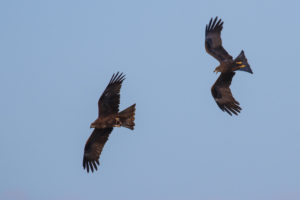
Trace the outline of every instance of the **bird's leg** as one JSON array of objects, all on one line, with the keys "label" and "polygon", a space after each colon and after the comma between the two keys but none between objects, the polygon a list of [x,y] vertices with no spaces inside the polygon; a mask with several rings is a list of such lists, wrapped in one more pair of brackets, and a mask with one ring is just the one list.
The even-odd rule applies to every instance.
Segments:
[{"label": "bird's leg", "polygon": [[116,119],[114,127],[121,127],[121,123],[122,124],[120,119],[121,118],[117,117],[116,116],[115,121]]}]

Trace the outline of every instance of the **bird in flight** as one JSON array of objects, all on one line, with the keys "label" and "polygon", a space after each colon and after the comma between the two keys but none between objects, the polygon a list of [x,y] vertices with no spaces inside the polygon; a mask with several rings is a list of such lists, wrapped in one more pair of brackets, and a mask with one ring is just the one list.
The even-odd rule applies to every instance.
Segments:
[{"label": "bird in flight", "polygon": [[223,21],[217,17],[214,19],[214,21],[212,17],[208,25],[206,25],[205,36],[205,48],[208,54],[209,54],[219,61],[220,65],[215,68],[214,72],[218,73],[219,72],[221,73],[219,77],[214,84],[211,89],[211,93],[217,104],[222,111],[226,111],[230,115],[234,114],[237,115],[241,112],[241,107],[239,106],[239,102],[235,100],[231,92],[230,88],[231,82],[236,70],[244,71],[253,74],[249,64],[243,50],[241,52],[234,60],[231,55],[229,55],[222,45],[221,34],[223,27]]},{"label": "bird in flight", "polygon": [[119,113],[120,95],[120,91],[122,83],[126,76],[119,72],[115,74],[114,73],[109,83],[100,98],[98,102],[98,117],[90,126],[90,128],[94,128],[93,132],[87,141],[84,149],[83,164],[83,168],[87,170],[87,172],[97,170],[97,164],[99,167],[99,158],[104,146],[107,141],[109,136],[113,129],[113,127],[125,127],[133,130],[135,125],[134,121],[135,117],[135,103],[131,106],[120,112]]}]

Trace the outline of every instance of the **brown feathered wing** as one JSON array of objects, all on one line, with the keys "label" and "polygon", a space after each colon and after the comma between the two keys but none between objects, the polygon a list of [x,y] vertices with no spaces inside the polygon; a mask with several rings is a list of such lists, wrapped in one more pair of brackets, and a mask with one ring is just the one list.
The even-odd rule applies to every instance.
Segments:
[{"label": "brown feathered wing", "polygon": [[[88,140],[87,140],[84,151],[83,163],[83,167],[87,169],[87,172],[97,170],[97,165],[99,165],[99,158],[104,146],[107,141],[109,136],[113,129],[114,128],[107,128],[101,129],[95,128]],[[115,114],[119,112],[120,97],[120,93],[121,85],[126,76],[119,72],[115,74],[114,73],[109,83],[100,98],[98,102],[98,116],[101,117],[110,115]]]},{"label": "brown feathered wing", "polygon": [[205,46],[207,53],[208,53],[218,60],[220,63],[223,62],[230,61],[232,60],[232,56],[228,54],[228,52],[224,49],[222,45],[221,32],[223,28],[223,23],[221,19],[219,19],[219,21],[217,16],[213,21],[212,17],[208,25],[206,25],[205,38]]},{"label": "brown feathered wing", "polygon": [[95,170],[97,170],[97,165],[99,165],[99,158],[104,146],[107,141],[109,136],[113,129],[114,128],[110,128],[100,129],[95,128],[88,140],[87,140],[84,151],[83,163],[83,167],[84,169],[86,168],[88,173],[91,168],[92,173]]},{"label": "brown feathered wing", "polygon": [[103,93],[100,98],[98,102],[98,107],[99,111],[98,113],[99,117],[102,116],[106,116],[111,114],[115,114],[119,112],[120,97],[120,93],[121,85],[125,78],[125,74],[124,76],[123,74],[118,72],[119,73],[113,74],[113,75],[108,85]]},{"label": "brown feathered wing", "polygon": [[212,95],[214,98],[217,104],[220,108],[222,111],[226,111],[228,114],[232,115],[232,113],[236,115],[241,111],[241,107],[239,106],[239,102],[236,101],[233,96],[229,87],[231,83],[232,79],[235,74],[235,72],[230,72],[228,73],[222,73],[214,84],[211,89]]}]

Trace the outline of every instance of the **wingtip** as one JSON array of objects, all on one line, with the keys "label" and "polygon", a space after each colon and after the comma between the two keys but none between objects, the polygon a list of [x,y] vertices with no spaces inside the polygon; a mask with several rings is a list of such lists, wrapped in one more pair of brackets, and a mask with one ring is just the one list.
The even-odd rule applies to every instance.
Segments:
[{"label": "wingtip", "polygon": [[114,73],[111,78],[109,84],[112,84],[116,82],[123,82],[125,79],[125,75],[122,71],[121,73],[119,72],[115,73]]},{"label": "wingtip", "polygon": [[91,170],[91,173],[95,173],[93,172],[98,170],[97,164],[99,166],[100,164],[98,160],[90,161],[88,161],[84,160],[83,165],[84,170],[86,170],[88,174]]},{"label": "wingtip", "polygon": [[211,31],[221,31],[223,27],[223,23],[224,23],[221,18],[220,19],[217,15],[214,19],[213,16],[210,20],[208,25],[206,25],[206,34]]}]

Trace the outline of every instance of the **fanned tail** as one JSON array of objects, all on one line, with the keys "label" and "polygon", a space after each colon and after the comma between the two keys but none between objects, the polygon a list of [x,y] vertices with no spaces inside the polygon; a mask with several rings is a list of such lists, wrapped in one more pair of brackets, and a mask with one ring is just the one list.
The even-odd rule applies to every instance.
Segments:
[{"label": "fanned tail", "polygon": [[252,74],[253,74],[252,69],[251,69],[246,57],[244,54],[244,51],[242,50],[238,57],[234,60],[235,64],[234,68],[236,69],[234,70],[238,70],[248,72]]},{"label": "fanned tail", "polygon": [[132,130],[134,129],[135,123],[134,124],[135,116],[135,108],[136,104],[134,104],[131,106],[119,113],[120,120],[121,122],[121,126],[128,128]]}]

